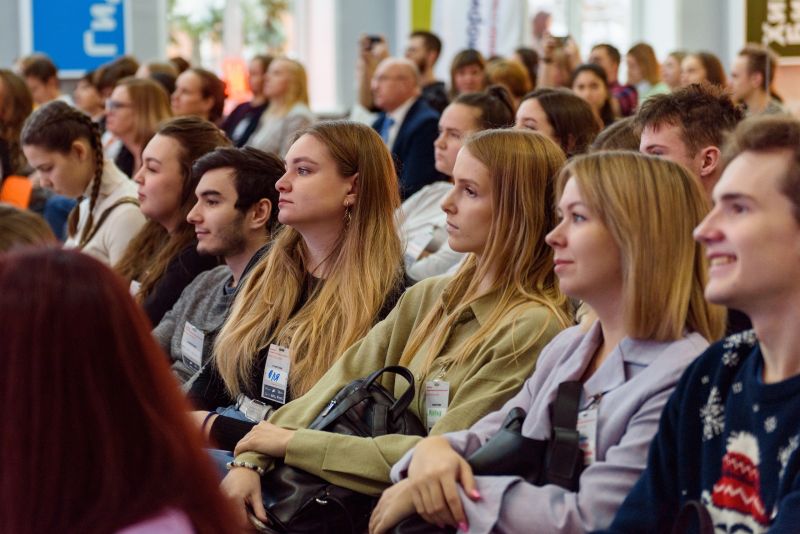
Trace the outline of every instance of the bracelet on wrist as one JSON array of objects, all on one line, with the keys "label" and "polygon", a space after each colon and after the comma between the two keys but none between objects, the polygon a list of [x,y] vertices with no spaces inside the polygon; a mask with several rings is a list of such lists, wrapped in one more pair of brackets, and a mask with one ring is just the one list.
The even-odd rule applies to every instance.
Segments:
[{"label": "bracelet on wrist", "polygon": [[253,463],[244,461],[233,460],[233,461],[227,463],[226,468],[230,471],[232,468],[237,467],[247,468],[256,472],[261,476],[263,476],[265,472],[265,469]]}]

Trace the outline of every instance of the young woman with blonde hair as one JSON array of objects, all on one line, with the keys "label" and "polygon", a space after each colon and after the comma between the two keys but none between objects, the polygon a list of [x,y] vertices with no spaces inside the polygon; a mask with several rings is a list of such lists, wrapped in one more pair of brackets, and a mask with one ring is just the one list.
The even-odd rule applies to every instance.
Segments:
[{"label": "young woman with blonde hair", "polygon": [[[368,126],[346,121],[325,122],[302,131],[286,156],[287,173],[275,184],[280,194],[278,219],[284,226],[274,237],[270,251],[256,265],[236,297],[230,316],[217,337],[212,363],[207,365],[191,388],[189,397],[199,409],[217,411],[199,413],[215,443],[229,451],[266,413],[247,412],[255,405],[277,407],[306,393],[349,346],[362,337],[392,308],[403,289],[401,249],[394,222],[394,211],[399,205],[399,190],[391,156],[378,134]],[[290,355],[287,384],[281,399],[263,395],[263,379],[267,365],[272,365],[271,346],[286,348]]]},{"label": "young woman with blonde hair", "polygon": [[[381,533],[415,511],[430,523],[452,525],[469,532],[523,532],[536,525],[536,532],[580,533],[606,527],[646,464],[648,447],[657,427],[661,411],[686,366],[724,331],[724,309],[708,304],[702,295],[708,271],[702,246],[692,240],[692,230],[710,209],[704,193],[689,172],[675,163],[631,152],[610,152],[574,158],[560,174],[557,186],[561,223],[545,238],[555,253],[555,269],[563,292],[590,305],[598,318],[588,329],[580,325],[564,331],[543,350],[536,369],[517,396],[467,430],[426,439],[392,468],[392,479],[398,483],[385,492],[372,517],[370,532]],[[539,440],[553,440],[553,402],[563,382],[579,381],[578,423],[584,467],[571,490],[549,480],[537,486],[517,476],[475,476],[465,459],[496,434],[509,411],[520,406],[527,412],[521,431],[524,436]]]},{"label": "young woman with blonde hair", "polygon": [[132,178],[142,166],[142,151],[149,140],[153,137],[161,123],[169,119],[172,115],[168,95],[161,85],[153,80],[144,78],[124,78],[114,89],[106,104],[106,129],[120,140],[124,146],[114,160],[119,168]]},{"label": "young woman with blonde hair", "polygon": [[246,144],[265,151],[285,156],[297,132],[312,124],[316,120],[309,107],[306,70],[300,62],[284,57],[278,57],[271,61],[267,71],[263,94],[269,103],[261,117],[257,128]]},{"label": "young woman with blonde hair", "polygon": [[[415,397],[409,407],[434,434],[465,428],[512,397],[533,368],[540,350],[560,330],[571,323],[566,299],[559,291],[552,268],[552,253],[543,242],[545,234],[554,227],[553,177],[565,160],[562,152],[552,141],[539,134],[507,130],[487,130],[470,137],[459,154],[453,171],[454,189],[441,203],[448,219],[449,246],[470,256],[454,277],[442,276],[427,279],[410,288],[387,318],[351,347],[305,396],[281,408],[266,422],[259,423],[237,446],[237,465],[264,466],[268,456],[365,494],[377,494],[388,485],[390,466],[421,439],[415,436],[389,435],[371,439],[322,432],[305,428],[344,385],[385,366],[398,364],[408,367],[416,377]],[[246,467],[234,467],[223,482],[223,488],[238,502],[242,521],[246,504],[252,506],[257,517],[264,520],[258,473]],[[444,387],[448,390],[440,400],[446,408],[442,415],[426,405],[426,389]],[[398,382],[390,391],[400,395],[406,387]]]},{"label": "young woman with blonde hair", "polygon": [[137,202],[135,185],[110,161],[104,159],[99,129],[89,116],[61,101],[54,101],[40,107],[27,119],[21,134],[21,144],[29,163],[33,167],[43,186],[67,197],[80,200],[68,216],[68,236],[64,247],[77,248],[111,266],[119,260],[129,243],[146,222]]},{"label": "young woman with blonde hair", "polygon": [[661,78],[661,69],[653,48],[647,43],[640,42],[631,47],[626,55],[626,60],[628,75],[628,84],[636,87],[638,96],[638,104],[639,106],[652,95],[659,94],[670,93],[670,88]]},{"label": "young woman with blonde hair", "polygon": [[142,151],[143,164],[132,180],[139,186],[138,195],[142,212],[149,220],[128,246],[115,268],[125,278],[131,282],[131,291],[144,308],[153,325],[157,325],[165,313],[171,309],[186,286],[200,273],[217,266],[216,258],[198,254],[194,226],[186,221],[186,217],[196,202],[195,189],[200,178],[191,172],[193,162],[218,147],[230,146],[230,142],[214,124],[194,116],[174,118],[163,124]]}]

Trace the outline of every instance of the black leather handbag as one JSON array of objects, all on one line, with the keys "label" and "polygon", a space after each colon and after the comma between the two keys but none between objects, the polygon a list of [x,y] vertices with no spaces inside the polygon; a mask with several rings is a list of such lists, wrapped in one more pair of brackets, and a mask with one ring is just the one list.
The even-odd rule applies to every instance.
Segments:
[{"label": "black leather handbag", "polygon": [[[366,531],[371,512],[378,499],[330,483],[319,477],[280,462],[262,477],[262,499],[270,524],[261,531],[277,533],[347,533],[360,534]],[[415,389],[413,373],[401,366],[389,366],[352,382],[339,391],[308,428],[317,430],[362,437],[374,437],[390,434],[426,436],[426,432],[422,422],[408,408],[414,397]],[[380,384],[379,378],[386,373],[393,373],[409,382],[408,388],[398,400]]]},{"label": "black leather handbag", "polygon": [[[551,407],[552,434],[550,440],[538,440],[523,436],[521,432],[526,413],[521,407],[513,408],[507,415],[500,429],[484,444],[466,459],[475,476],[518,476],[535,485],[555,484],[571,491],[578,491],[579,479],[584,467],[584,458],[579,446],[579,435],[576,427],[582,384],[578,381],[569,381],[559,384],[557,395]],[[442,528],[428,523],[417,513],[406,518],[394,527],[393,534],[456,533],[453,527]]]}]

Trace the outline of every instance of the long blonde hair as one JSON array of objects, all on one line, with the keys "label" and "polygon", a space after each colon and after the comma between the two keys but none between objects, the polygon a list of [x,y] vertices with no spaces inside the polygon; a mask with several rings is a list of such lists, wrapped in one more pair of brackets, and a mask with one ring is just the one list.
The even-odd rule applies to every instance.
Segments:
[{"label": "long blonde hair", "polygon": [[701,245],[693,240],[692,232],[710,209],[707,198],[697,180],[681,166],[663,159],[627,151],[613,151],[574,158],[564,169],[558,179],[558,196],[562,194],[568,179],[574,179],[588,208],[600,218],[620,248],[622,261],[624,319],[629,333],[633,338],[660,341],[680,340],[686,330],[699,333],[711,341],[722,336],[725,326],[725,309],[706,302],[703,292],[708,277],[706,260]]},{"label": "long blonde hair", "polygon": [[282,56],[273,59],[270,65],[280,62],[285,62],[290,68],[291,76],[291,81],[285,101],[281,109],[275,111],[280,115],[284,115],[290,111],[292,107],[298,103],[302,103],[308,106],[309,104],[307,75],[304,66],[298,61]]},{"label": "long blonde hair", "polygon": [[[565,160],[564,154],[554,142],[539,133],[514,130],[488,130],[477,133],[466,141],[463,148],[488,168],[491,174],[493,218],[486,245],[479,261],[473,254],[454,276],[442,294],[438,303],[412,333],[401,358],[401,365],[408,365],[424,344],[428,343],[424,373],[428,372],[445,344],[460,315],[480,296],[479,285],[490,273],[495,274],[491,290],[499,293],[499,299],[488,320],[455,351],[455,357],[446,365],[458,365],[466,362],[485,338],[501,324],[514,321],[519,315],[532,308],[546,307],[562,328],[571,324],[566,297],[560,291],[553,270],[553,251],[545,244],[544,237],[555,226],[554,193],[554,179]],[[530,349],[548,328],[549,320],[536,335],[530,336],[526,344],[515,349],[518,355]]]},{"label": "long blonde hair", "polygon": [[241,383],[248,383],[259,352],[273,342],[288,347],[292,356],[289,389],[295,398],[308,391],[346,349],[369,331],[389,294],[401,281],[401,245],[396,229],[394,214],[400,203],[398,182],[391,156],[378,134],[367,126],[347,121],[330,121],[313,126],[298,133],[297,138],[308,134],[323,143],[336,162],[338,173],[344,178],[358,173],[356,200],[347,227],[336,243],[328,261],[328,275],[299,310],[295,310],[298,300],[303,293],[309,270],[306,260],[306,247],[301,235],[291,227],[282,228],[274,239],[270,250],[255,267],[237,296],[230,315],[217,338],[214,350],[215,363],[230,393],[236,395],[242,392]]}]

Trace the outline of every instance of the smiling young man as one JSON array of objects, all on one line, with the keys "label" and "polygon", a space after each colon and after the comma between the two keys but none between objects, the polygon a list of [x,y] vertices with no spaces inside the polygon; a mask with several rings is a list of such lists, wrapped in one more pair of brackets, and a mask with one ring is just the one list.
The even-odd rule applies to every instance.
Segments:
[{"label": "smiling young man", "polygon": [[713,192],[715,207],[695,230],[695,238],[705,244],[711,267],[705,294],[709,301],[745,311],[752,320],[754,330],[733,335],[712,346],[687,369],[662,415],[659,430],[651,446],[647,469],[618,512],[609,532],[668,532],[680,509],[689,501],[699,501],[710,516],[716,532],[796,532],[800,521],[800,430],[800,357],[800,208],[800,121],[777,116],[745,121],[735,131],[726,148],[725,160],[729,162]]},{"label": "smiling young man", "polygon": [[153,335],[170,357],[176,374],[182,382],[186,382],[201,369],[211,355],[215,338],[224,321],[237,289],[246,275],[266,250],[273,228],[277,223],[278,193],[274,185],[285,172],[284,163],[276,156],[250,147],[241,149],[233,148],[220,148],[198,159],[194,164],[193,173],[201,177],[195,191],[198,200],[186,219],[195,226],[198,253],[222,257],[227,264],[202,273],[182,292],[181,297],[153,331]]}]

